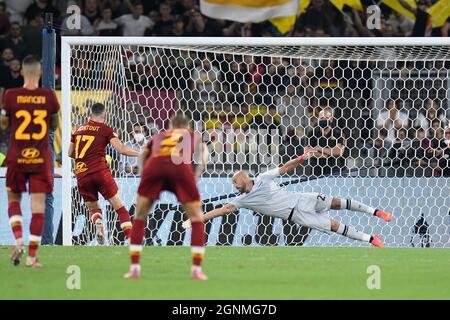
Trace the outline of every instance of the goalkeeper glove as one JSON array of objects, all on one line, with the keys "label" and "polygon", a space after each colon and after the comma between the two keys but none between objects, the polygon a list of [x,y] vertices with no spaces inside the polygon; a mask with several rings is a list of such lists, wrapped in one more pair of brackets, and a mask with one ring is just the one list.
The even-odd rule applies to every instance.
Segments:
[{"label": "goalkeeper glove", "polygon": [[182,223],[183,230],[184,229],[186,230],[191,228],[191,223],[190,219],[187,220]]},{"label": "goalkeeper glove", "polygon": [[302,155],[297,158],[297,160],[301,163],[307,160],[311,157],[313,156],[316,151],[314,148],[308,148]]}]

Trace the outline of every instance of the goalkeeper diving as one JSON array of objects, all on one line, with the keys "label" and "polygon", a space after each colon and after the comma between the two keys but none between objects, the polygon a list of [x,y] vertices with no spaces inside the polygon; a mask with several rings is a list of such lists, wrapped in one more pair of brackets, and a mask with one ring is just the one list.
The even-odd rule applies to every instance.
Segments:
[{"label": "goalkeeper diving", "polygon": [[[369,243],[377,247],[385,247],[379,235],[370,235],[343,224],[329,215],[329,209],[355,211],[378,217],[388,222],[392,220],[392,215],[386,212],[349,199],[341,199],[319,193],[296,193],[287,191],[275,183],[274,179],[291,171],[310,157],[318,155],[316,149],[308,148],[304,154],[295,159],[291,160],[282,166],[262,173],[253,181],[244,171],[239,171],[234,174],[232,179],[233,185],[241,193],[235,199],[221,207],[208,212],[204,216],[204,222],[217,217],[236,212],[241,208],[249,209],[264,215],[283,219],[314,229],[327,233],[331,231],[349,238]],[[186,220],[183,224],[184,229],[190,228],[190,220]]]}]

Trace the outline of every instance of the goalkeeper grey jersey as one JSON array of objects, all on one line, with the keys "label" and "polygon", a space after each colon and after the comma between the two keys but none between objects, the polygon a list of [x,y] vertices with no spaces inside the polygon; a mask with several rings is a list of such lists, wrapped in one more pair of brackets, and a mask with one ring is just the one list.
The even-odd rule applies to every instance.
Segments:
[{"label": "goalkeeper grey jersey", "polygon": [[274,182],[274,178],[279,177],[279,168],[276,168],[259,175],[255,180],[254,185],[251,191],[240,195],[230,202],[232,204],[237,208],[246,208],[260,213],[266,215],[284,219],[288,219],[289,216],[292,210],[297,204],[300,194],[287,191]]}]

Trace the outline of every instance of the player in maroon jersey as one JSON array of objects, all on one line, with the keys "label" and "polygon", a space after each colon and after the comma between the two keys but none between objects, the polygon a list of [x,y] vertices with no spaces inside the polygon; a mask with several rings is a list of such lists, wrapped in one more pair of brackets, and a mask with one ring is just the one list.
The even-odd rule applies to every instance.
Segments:
[{"label": "player in maroon jersey", "polygon": [[109,143],[120,153],[132,157],[138,156],[139,152],[129,148],[122,143],[111,128],[105,124],[106,118],[106,110],[104,105],[100,103],[94,103],[91,108],[91,113],[88,122],[78,127],[72,135],[69,150],[69,156],[75,159],[75,171],[79,192],[83,199],[89,210],[90,219],[96,227],[96,234],[98,244],[104,244],[104,231],[101,211],[98,201],[99,192],[111,205],[117,213],[120,221],[121,227],[127,239],[129,238],[131,227],[131,222],[129,212],[124,206],[120,198],[117,185],[112,175],[106,159],[106,148]]},{"label": "player in maroon jersey", "polygon": [[22,192],[27,191],[27,182],[31,200],[31,207],[32,215],[30,228],[29,249],[26,266],[36,268],[42,266],[36,257],[36,255],[41,239],[44,223],[45,199],[46,193],[53,192],[52,164],[48,134],[50,126],[55,129],[58,121],[57,114],[60,108],[54,91],[50,89],[39,88],[39,81],[41,74],[41,64],[34,56],[28,56],[23,60],[21,72],[24,78],[24,84],[23,88],[8,89],[5,93],[3,103],[1,126],[4,129],[11,126],[11,135],[6,160],[7,169],[6,178],[6,186],[8,198],[8,211],[9,221],[16,240],[11,259],[14,265],[20,264],[21,258],[25,251],[25,247],[22,237],[22,216],[20,204]]},{"label": "player in maroon jersey", "polygon": [[[130,244],[130,250],[131,262],[130,271],[125,274],[124,278],[140,278],[140,266],[139,262],[142,249],[142,245],[148,213],[155,201],[159,199],[160,192],[164,190],[173,192],[192,220],[192,233],[191,237],[192,253],[192,264],[191,273],[193,279],[207,280],[207,276],[202,272],[201,265],[205,251],[204,246],[205,238],[203,217],[199,192],[196,185],[196,181],[201,175],[204,169],[206,146],[201,142],[201,138],[189,129],[189,120],[180,114],[171,119],[172,129],[161,133],[153,137],[139,157],[139,169],[142,174],[136,201],[136,215],[133,221],[133,225]],[[194,174],[192,166],[193,159],[197,165]]]}]

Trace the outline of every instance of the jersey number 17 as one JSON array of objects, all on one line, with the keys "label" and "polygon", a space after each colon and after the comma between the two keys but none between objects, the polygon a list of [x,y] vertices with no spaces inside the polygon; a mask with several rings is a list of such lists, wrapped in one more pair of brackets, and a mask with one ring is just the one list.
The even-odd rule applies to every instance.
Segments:
[{"label": "jersey number 17", "polygon": [[[80,135],[76,136],[75,154],[75,158],[78,159],[82,159],[85,155],[87,151],[92,144],[95,139],[95,136],[85,135]],[[80,151],[80,142],[87,142],[82,147]]]}]

